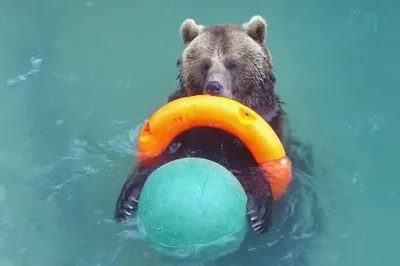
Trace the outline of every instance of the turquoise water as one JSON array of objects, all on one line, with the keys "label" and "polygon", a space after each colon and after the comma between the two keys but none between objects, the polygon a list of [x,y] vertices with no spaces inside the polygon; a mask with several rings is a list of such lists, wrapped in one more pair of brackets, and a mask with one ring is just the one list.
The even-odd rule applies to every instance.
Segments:
[{"label": "turquoise water", "polygon": [[274,58],[278,84],[277,89],[284,101],[297,136],[313,145],[316,160],[315,175],[311,177],[297,172],[296,186],[277,210],[275,226],[270,234],[247,245],[234,256],[209,265],[227,266],[244,265],[398,265],[400,257],[397,246],[400,235],[399,195],[398,162],[400,108],[395,106],[399,97],[400,27],[400,4],[392,0],[284,1],[271,0],[237,1],[99,1],[61,1],[39,0],[35,1],[1,0],[0,6],[0,266],[45,266],[176,265],[155,253],[136,240],[135,232],[129,227],[114,224],[111,219],[116,198],[134,159],[132,144],[135,127],[166,99],[176,87],[176,60],[183,48],[177,31],[184,18],[191,17],[201,24],[247,22],[255,13],[264,16],[269,24],[268,44]]}]

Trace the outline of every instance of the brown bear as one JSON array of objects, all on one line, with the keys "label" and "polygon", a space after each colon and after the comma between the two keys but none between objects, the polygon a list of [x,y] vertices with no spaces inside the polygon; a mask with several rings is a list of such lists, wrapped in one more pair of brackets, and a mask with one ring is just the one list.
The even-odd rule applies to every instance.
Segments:
[{"label": "brown bear", "polygon": [[[267,35],[267,22],[260,16],[254,16],[246,23],[242,25],[215,25],[207,26],[199,25],[192,19],[186,19],[181,26],[180,32],[185,48],[178,62],[180,88],[168,97],[168,101],[192,95],[207,94],[234,99],[251,108],[263,117],[272,127],[285,146],[285,114],[282,108],[282,103],[275,91],[276,78],[273,72],[273,65],[270,52],[265,46]],[[270,226],[273,202],[270,183],[265,175],[258,166],[251,153],[239,139],[226,132],[212,128],[195,128],[183,133],[174,140],[169,149],[146,165],[139,165],[128,178],[122,189],[117,202],[114,216],[117,221],[127,220],[137,208],[140,191],[149,175],[162,164],[184,157],[202,157],[219,163],[231,171],[241,183],[248,196],[248,217],[253,230],[258,233],[265,233]]]}]

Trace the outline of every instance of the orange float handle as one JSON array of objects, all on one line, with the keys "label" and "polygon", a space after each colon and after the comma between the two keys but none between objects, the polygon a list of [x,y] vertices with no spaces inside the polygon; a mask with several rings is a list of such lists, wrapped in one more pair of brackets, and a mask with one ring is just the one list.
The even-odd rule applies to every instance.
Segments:
[{"label": "orange float handle", "polygon": [[198,95],[182,98],[169,102],[157,110],[145,123],[141,129],[138,139],[138,159],[139,163],[156,156],[165,151],[176,136],[194,127],[213,127],[226,131],[239,138],[247,147],[269,178],[271,183],[273,196],[275,200],[279,199],[287,188],[292,178],[291,162],[286,156],[285,151],[281,142],[275,132],[263,118],[250,108],[236,101],[223,97],[204,95]]}]

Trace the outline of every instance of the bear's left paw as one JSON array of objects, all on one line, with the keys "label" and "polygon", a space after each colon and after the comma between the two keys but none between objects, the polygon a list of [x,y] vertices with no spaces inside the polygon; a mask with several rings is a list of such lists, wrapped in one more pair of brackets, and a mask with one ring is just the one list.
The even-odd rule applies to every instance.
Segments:
[{"label": "bear's left paw", "polygon": [[268,229],[269,225],[269,217],[268,216],[266,207],[261,203],[256,201],[253,196],[249,195],[248,194],[247,210],[247,214],[250,224],[252,228],[256,233],[261,234],[265,233]]}]

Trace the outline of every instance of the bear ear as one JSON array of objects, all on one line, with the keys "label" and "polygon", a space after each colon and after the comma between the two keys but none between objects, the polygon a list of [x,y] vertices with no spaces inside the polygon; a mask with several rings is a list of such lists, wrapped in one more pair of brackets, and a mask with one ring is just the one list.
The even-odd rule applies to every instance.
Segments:
[{"label": "bear ear", "polygon": [[266,40],[267,30],[267,24],[264,18],[258,15],[252,17],[249,22],[245,23],[242,25],[246,32],[248,36],[249,36],[258,43],[262,45],[264,45]]},{"label": "bear ear", "polygon": [[192,19],[186,19],[182,24],[180,28],[180,34],[183,41],[185,45],[189,44],[192,41],[199,35],[203,28],[203,26],[201,25],[196,24],[196,22]]}]

